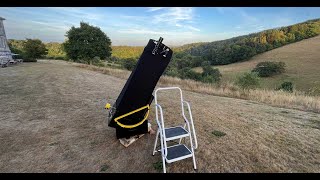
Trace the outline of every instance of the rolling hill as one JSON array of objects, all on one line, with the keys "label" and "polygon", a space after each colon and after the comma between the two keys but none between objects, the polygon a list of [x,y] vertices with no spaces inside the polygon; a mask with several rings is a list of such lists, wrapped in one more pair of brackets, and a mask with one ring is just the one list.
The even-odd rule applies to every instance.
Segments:
[{"label": "rolling hill", "polygon": [[[292,81],[294,84],[297,90],[306,91],[319,91],[320,89],[320,45],[320,35],[312,38],[304,40],[281,47],[255,56],[248,61],[235,63],[227,65],[214,66],[219,69],[222,74],[222,81],[234,81],[239,74],[250,71],[255,67],[257,63],[264,61],[281,61],[286,63],[286,72],[283,74],[268,78],[262,78],[262,88],[273,89],[278,86],[284,81]],[[200,68],[195,68],[195,71],[200,72],[203,70]],[[319,92],[315,92],[313,93],[319,94]]]}]

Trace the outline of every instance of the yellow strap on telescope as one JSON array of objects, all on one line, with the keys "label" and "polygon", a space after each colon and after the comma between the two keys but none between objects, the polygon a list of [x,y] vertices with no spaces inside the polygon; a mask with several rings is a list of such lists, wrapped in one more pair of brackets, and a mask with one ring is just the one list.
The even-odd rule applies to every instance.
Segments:
[{"label": "yellow strap on telescope", "polygon": [[[114,120],[120,127],[127,128],[133,128],[138,126],[142,124],[147,118],[149,114],[150,108],[149,104],[140,108],[125,114],[114,119]],[[144,109],[146,109],[147,108],[148,110],[145,116],[142,121],[138,122],[137,124],[131,125],[126,125],[119,122],[118,121],[118,120],[130,115],[135,113]]]}]

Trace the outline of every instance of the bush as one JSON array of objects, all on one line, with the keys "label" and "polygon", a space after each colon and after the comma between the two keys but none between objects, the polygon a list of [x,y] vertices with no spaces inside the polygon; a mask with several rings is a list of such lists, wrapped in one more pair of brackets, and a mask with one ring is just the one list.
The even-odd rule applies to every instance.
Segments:
[{"label": "bush", "polygon": [[90,64],[99,66],[100,64],[101,66],[101,61],[100,57],[96,56],[91,59],[86,61]]},{"label": "bush", "polygon": [[56,60],[66,60],[66,57],[64,56],[57,56],[53,58]]},{"label": "bush", "polygon": [[281,87],[276,88],[276,90],[281,90],[289,92],[293,92],[293,83],[288,81],[283,82],[280,86]]},{"label": "bush", "polygon": [[189,70],[185,73],[185,78],[192,79],[198,81],[202,79],[201,74],[196,72],[191,69]]},{"label": "bush", "polygon": [[201,81],[203,82],[210,83],[219,83],[221,79],[222,76],[219,70],[220,69],[213,68],[210,66],[203,66],[202,79]]},{"label": "bush", "polygon": [[135,67],[137,63],[137,60],[132,58],[127,58],[129,59],[123,59],[122,62],[122,66],[126,69],[132,71]]},{"label": "bush", "polygon": [[66,60],[66,57],[64,56],[46,56],[43,58],[47,59],[60,60]]},{"label": "bush", "polygon": [[22,60],[24,61],[22,62],[37,62],[37,60],[36,59],[26,58]]},{"label": "bush", "polygon": [[169,76],[178,77],[182,79],[190,79],[207,83],[215,83],[220,82],[221,78],[221,74],[218,69],[214,69],[210,66],[204,67],[203,69],[205,70],[201,73],[198,73],[193,70],[189,67],[185,67],[179,70],[176,68],[169,66],[167,70],[166,70],[164,74]]},{"label": "bush", "polygon": [[173,68],[169,66],[168,65],[168,69],[167,67],[164,73],[164,75],[170,76],[173,77],[179,77],[179,70],[178,72],[177,68]]},{"label": "bush", "polygon": [[215,83],[216,81],[216,79],[212,76],[204,76],[206,77],[202,77],[201,81],[205,83]]},{"label": "bush", "polygon": [[283,62],[272,62],[264,61],[266,62],[261,62],[257,64],[255,68],[251,71],[253,72],[257,72],[260,77],[269,77],[274,75],[283,73],[285,70],[285,63]]},{"label": "bush", "polygon": [[237,78],[236,82],[236,86],[237,85],[243,89],[253,89],[257,88],[260,84],[260,79],[257,73],[253,72],[249,73],[250,72],[247,72]]},{"label": "bush", "polygon": [[211,66],[211,62],[209,61],[204,61],[202,62],[201,63],[201,67],[204,67],[202,68],[206,67]]},{"label": "bush", "polygon": [[99,60],[101,61],[94,61],[93,65],[101,67],[105,67],[105,63],[104,65],[103,61]]},{"label": "bush", "polygon": [[182,79],[190,79],[197,80],[201,80],[201,74],[194,71],[189,67],[184,67],[186,68],[183,68],[178,71],[179,73],[179,77]]},{"label": "bush", "polygon": [[[47,50],[44,43],[41,40],[37,39],[26,39],[26,40],[23,44],[23,56],[27,59],[33,59],[40,58],[47,54]],[[31,62],[33,62],[32,60]]]}]

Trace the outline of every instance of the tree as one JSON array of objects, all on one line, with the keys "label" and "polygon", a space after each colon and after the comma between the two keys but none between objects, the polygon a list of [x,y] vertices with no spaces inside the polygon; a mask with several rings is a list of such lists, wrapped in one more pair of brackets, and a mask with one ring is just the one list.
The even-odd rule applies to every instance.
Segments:
[{"label": "tree", "polygon": [[135,67],[137,63],[137,60],[133,58],[126,58],[128,59],[123,59],[122,62],[122,66],[126,69],[132,71]]},{"label": "tree", "polygon": [[244,75],[239,76],[236,82],[236,84],[242,88],[243,89],[253,89],[259,86],[260,84],[260,78],[259,78],[257,73],[252,72],[250,73],[247,72],[243,74]]},{"label": "tree", "polygon": [[[245,61],[249,59],[255,55],[280,47],[289,43],[292,43],[304,39],[320,35],[320,19],[315,19],[290,26],[266,30],[260,32],[219,41],[209,42],[198,44],[194,46],[184,45],[186,47],[191,47],[186,49],[182,48],[177,58],[184,60],[186,59],[186,57],[191,55],[193,58],[191,66],[193,67],[197,66],[201,66],[201,62],[198,62],[198,60],[206,61],[210,61],[212,65],[221,65],[228,64],[241,61]],[[185,67],[183,63],[183,67]]]},{"label": "tree", "polygon": [[42,43],[42,41],[38,39],[26,39],[26,40],[23,45],[24,58],[35,60],[36,58],[40,58],[47,54],[47,50],[44,43]]},{"label": "tree", "polygon": [[219,83],[221,79],[222,76],[219,70],[220,69],[214,68],[213,68],[210,66],[203,66],[205,67],[201,67],[203,68],[202,77],[202,81],[208,83]]},{"label": "tree", "polygon": [[107,35],[98,27],[90,26],[88,23],[80,22],[80,27],[76,28],[77,27],[72,26],[70,30],[66,32],[67,40],[63,45],[64,48],[68,57],[76,61],[82,60],[91,65],[93,57],[98,57],[101,59],[105,59],[111,56],[112,49],[111,48],[111,41]]},{"label": "tree", "polygon": [[203,68],[208,67],[212,64],[211,63],[210,61],[203,61],[201,64],[202,69]]},{"label": "tree", "polygon": [[268,77],[285,72],[285,63],[283,62],[274,62],[264,61],[266,62],[261,62],[256,65],[256,67],[251,71],[258,73],[258,76],[263,77]]}]

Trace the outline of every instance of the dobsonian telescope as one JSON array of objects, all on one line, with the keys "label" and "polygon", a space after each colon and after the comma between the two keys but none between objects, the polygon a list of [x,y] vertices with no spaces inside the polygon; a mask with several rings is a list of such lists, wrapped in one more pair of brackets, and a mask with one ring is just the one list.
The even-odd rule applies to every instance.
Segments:
[{"label": "dobsonian telescope", "polygon": [[161,36],[158,41],[150,39],[128,79],[123,88],[116,101],[113,105],[107,104],[105,109],[110,109],[108,116],[108,126],[111,127],[116,128],[116,136],[118,139],[123,138],[128,138],[135,135],[144,134],[148,132],[148,120],[147,120],[151,104],[154,98],[152,94],[157,83],[160,77],[163,73],[168,65],[172,57],[173,51],[168,47],[162,43],[163,39]]}]

